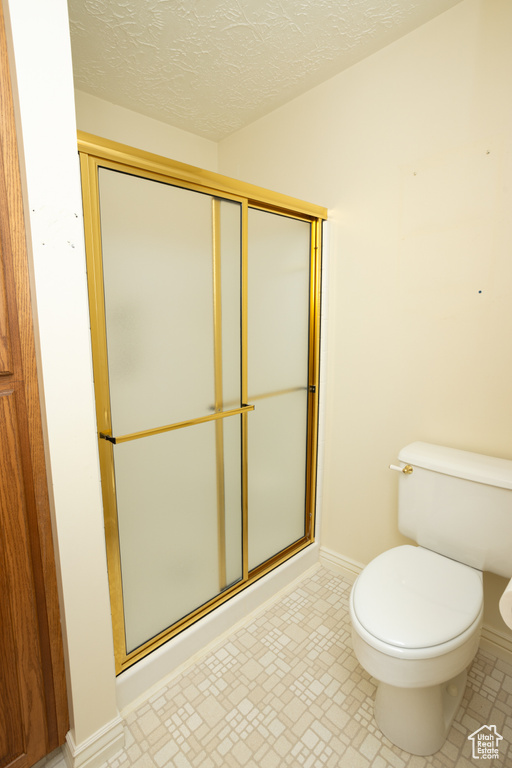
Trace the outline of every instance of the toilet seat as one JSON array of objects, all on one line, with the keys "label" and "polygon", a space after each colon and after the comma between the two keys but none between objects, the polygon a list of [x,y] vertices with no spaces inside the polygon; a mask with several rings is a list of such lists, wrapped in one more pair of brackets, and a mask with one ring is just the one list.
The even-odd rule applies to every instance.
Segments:
[{"label": "toilet seat", "polygon": [[399,658],[427,658],[444,654],[460,646],[480,626],[483,609],[483,585],[481,572],[424,548],[406,545],[385,552],[370,563],[361,573],[355,583],[351,595],[351,612],[354,625],[361,636],[376,649]]}]

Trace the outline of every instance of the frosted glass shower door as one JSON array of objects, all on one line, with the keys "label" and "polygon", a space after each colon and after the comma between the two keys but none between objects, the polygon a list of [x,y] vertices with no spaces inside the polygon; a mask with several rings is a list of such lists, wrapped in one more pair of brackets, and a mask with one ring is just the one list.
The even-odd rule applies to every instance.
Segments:
[{"label": "frosted glass shower door", "polygon": [[240,279],[241,205],[236,201],[217,198],[198,191],[103,167],[98,172],[106,341],[111,430],[105,438],[112,446],[124,631],[127,655],[211,600],[242,577],[242,545],[240,408],[241,404],[240,375]]},{"label": "frosted glass shower door", "polygon": [[248,428],[249,474],[248,478],[249,540],[249,570],[253,569],[305,536],[306,474],[309,375],[310,281],[311,226],[308,222],[262,210],[250,209],[248,223],[248,382],[249,402],[257,405]]},{"label": "frosted glass shower door", "polygon": [[318,401],[321,246],[325,208],[98,137],[79,133],[96,411],[116,670],[119,674],[314,542]]}]

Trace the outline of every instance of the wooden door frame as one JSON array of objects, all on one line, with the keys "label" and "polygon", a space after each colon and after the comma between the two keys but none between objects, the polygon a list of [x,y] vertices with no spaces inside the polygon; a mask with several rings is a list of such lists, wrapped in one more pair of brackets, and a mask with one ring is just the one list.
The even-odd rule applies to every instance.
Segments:
[{"label": "wooden door frame", "polygon": [[9,380],[20,394],[17,414],[20,442],[20,461],[26,501],[26,517],[40,653],[46,728],[46,744],[37,748],[39,753],[27,754],[26,767],[63,743],[69,724],[60,616],[46,467],[36,360],[28,262],[19,161],[3,10],[0,2],[0,241],[5,267],[7,312],[12,345],[13,373]]}]

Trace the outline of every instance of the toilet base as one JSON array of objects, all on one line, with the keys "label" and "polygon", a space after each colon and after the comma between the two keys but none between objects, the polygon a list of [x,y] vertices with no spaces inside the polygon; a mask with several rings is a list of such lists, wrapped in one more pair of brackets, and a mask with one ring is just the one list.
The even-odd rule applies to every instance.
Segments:
[{"label": "toilet base", "polygon": [[466,684],[467,672],[463,671],[457,676],[443,684],[425,688],[402,688],[379,682],[377,690],[374,709],[375,720],[382,733],[395,745],[409,753],[424,756],[437,752],[443,745],[462,699]]}]

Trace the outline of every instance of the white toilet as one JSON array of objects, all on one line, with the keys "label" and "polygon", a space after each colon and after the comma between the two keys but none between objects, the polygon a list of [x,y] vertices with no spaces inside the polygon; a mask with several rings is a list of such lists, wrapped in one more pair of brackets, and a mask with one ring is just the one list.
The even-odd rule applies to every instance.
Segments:
[{"label": "white toilet", "polygon": [[512,461],[505,460],[415,441],[399,453],[399,495],[398,510],[400,531],[421,546],[403,545],[385,552],[376,558],[361,572],[353,586],[350,601],[353,646],[358,661],[378,682],[374,713],[378,727],[394,744],[412,754],[427,755],[438,751],[445,740],[464,693],[467,669],[478,649],[483,610],[482,570],[512,578]]}]

